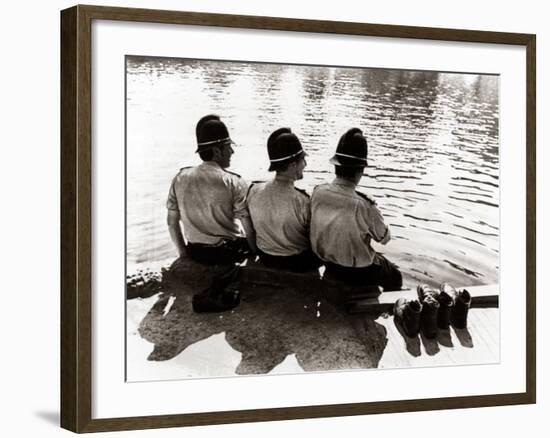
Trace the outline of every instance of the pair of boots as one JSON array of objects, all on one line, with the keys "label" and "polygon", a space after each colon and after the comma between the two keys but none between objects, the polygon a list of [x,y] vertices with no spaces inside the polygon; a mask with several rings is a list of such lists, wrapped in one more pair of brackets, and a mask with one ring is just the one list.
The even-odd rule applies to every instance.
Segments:
[{"label": "pair of boots", "polygon": [[447,283],[443,283],[438,291],[426,285],[417,286],[418,300],[410,300],[403,298],[399,298],[394,305],[394,316],[397,322],[401,324],[407,336],[412,337],[416,336],[420,331],[428,338],[432,339],[437,337],[437,329],[448,329],[450,324],[459,329],[466,328],[468,311],[471,304],[471,296],[468,291],[464,289],[457,291],[454,287]]}]

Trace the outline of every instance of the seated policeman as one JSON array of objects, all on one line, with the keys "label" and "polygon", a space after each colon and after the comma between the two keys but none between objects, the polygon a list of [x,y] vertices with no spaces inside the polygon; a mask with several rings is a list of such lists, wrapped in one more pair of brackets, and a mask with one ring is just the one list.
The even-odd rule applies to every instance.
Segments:
[{"label": "seated policeman", "polygon": [[298,272],[308,271],[320,267],[320,262],[310,249],[309,237],[310,203],[309,196],[303,191],[293,186],[295,181],[303,178],[303,171],[306,165],[305,153],[297,136],[288,128],[280,128],[271,134],[267,143],[268,154],[270,161],[269,171],[275,171],[276,175],[272,181],[252,184],[249,190],[247,201],[251,219],[256,233],[256,243],[261,261],[268,266]]},{"label": "seated policeman", "polygon": [[385,245],[390,239],[390,230],[375,202],[365,195],[355,190],[367,165],[367,142],[361,131],[356,127],[346,132],[340,139],[335,154],[330,161],[335,167],[336,178],[330,183],[317,186],[312,193],[311,204],[311,227],[310,238],[313,251],[324,261],[326,266],[325,277],[356,285],[380,285],[386,290],[399,290],[402,285],[402,276],[396,266],[372,248],[371,240]]},{"label": "seated policeman", "polygon": [[196,133],[198,145],[197,151],[203,163],[197,166],[182,168],[172,181],[167,202],[168,215],[167,220],[170,235],[181,257],[188,256],[197,262],[210,265],[229,264],[243,261],[252,247],[255,251],[253,231],[246,204],[246,195],[248,187],[244,180],[237,174],[227,171],[233,153],[232,142],[225,124],[216,115],[207,115],[197,122]]}]

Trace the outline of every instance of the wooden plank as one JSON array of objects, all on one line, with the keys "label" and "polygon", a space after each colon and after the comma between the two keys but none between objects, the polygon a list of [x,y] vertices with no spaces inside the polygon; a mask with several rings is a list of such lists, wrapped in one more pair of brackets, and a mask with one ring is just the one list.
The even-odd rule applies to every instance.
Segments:
[{"label": "wooden plank", "polygon": [[[305,290],[318,292],[320,297],[337,304],[344,304],[350,313],[374,311],[392,312],[394,302],[401,297],[408,299],[417,299],[417,293],[415,289],[405,289],[398,291],[382,293],[379,287],[371,285],[361,286],[348,285],[337,281],[322,278],[317,270],[302,273],[292,272],[270,268],[258,262],[243,265],[240,277],[241,284],[247,284],[257,286],[250,290],[255,294],[272,294],[274,290],[294,290],[298,293]],[[189,284],[201,282],[220,274],[227,267],[207,267],[196,263],[188,259],[176,261],[170,268],[171,272]],[[499,291],[498,285],[467,286],[472,298],[472,307],[497,307]]]},{"label": "wooden plank", "polygon": [[[355,300],[379,296],[381,292],[379,287],[371,285],[361,286],[354,286],[331,280],[322,279],[318,271],[299,273],[269,268],[259,263],[251,263],[242,267],[239,281],[243,284],[258,286],[249,290],[248,293],[261,294],[273,294],[274,290],[293,290],[299,293],[304,290],[319,292],[319,298],[323,297],[334,303],[342,303],[351,299]],[[170,267],[170,271],[176,276],[188,284],[195,285],[204,283],[204,287],[208,286],[209,279],[213,278],[226,270],[228,266],[206,266],[196,263],[189,259],[178,260]],[[142,297],[151,296],[146,290],[135,290],[130,286],[127,293],[128,299],[137,296]],[[144,288],[147,288],[147,278],[143,277]]]},{"label": "wooden plank", "polygon": [[[351,313],[355,313],[373,311],[392,312],[394,303],[398,298],[417,299],[417,291],[413,289],[405,289],[400,291],[388,292],[383,292],[378,296],[358,300],[350,304],[348,310]],[[499,299],[499,287],[497,283],[496,285],[490,285],[470,286],[466,288],[472,297],[471,308],[498,307]]]}]

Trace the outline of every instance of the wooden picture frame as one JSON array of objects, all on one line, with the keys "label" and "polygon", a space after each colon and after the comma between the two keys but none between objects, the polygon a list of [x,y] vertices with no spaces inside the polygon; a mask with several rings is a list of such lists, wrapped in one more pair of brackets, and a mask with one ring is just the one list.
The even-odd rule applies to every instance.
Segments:
[{"label": "wooden picture frame", "polygon": [[[76,6],[61,12],[61,427],[77,432],[89,432],[296,419],[343,416],[535,403],[536,399],[536,110],[536,35],[509,33],[309,20],[265,17],[88,6]],[[92,24],[93,20],[105,20],[286,31],[394,38],[400,38],[523,46],[526,50],[526,163],[526,303],[526,391],[521,393],[376,402],[355,403],[167,415],[93,419],[92,414],[92,209],[92,97],[91,82],[92,60]]]}]

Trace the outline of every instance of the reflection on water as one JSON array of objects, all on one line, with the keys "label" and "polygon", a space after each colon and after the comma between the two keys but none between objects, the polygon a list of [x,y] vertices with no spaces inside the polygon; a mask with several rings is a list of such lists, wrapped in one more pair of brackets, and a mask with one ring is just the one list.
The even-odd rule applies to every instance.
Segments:
[{"label": "reflection on water", "polygon": [[452,281],[460,285],[497,283],[498,279],[499,223],[499,138],[498,77],[485,75],[443,74],[433,72],[279,65],[131,57],[127,62],[127,256],[130,263],[151,262],[176,256],[165,223],[165,201],[170,182],[179,168],[200,163],[195,151],[194,127],[199,118],[208,113],[221,114],[238,146],[230,168],[249,181],[270,178],[265,143],[270,131],[288,125],[301,139],[309,155],[304,179],[297,184],[310,192],[315,185],[333,179],[333,170],[328,161],[342,132],[354,126],[362,128],[369,141],[369,166],[360,184],[362,190],[375,197],[392,229],[394,240],[380,249],[403,270],[407,283]]}]

